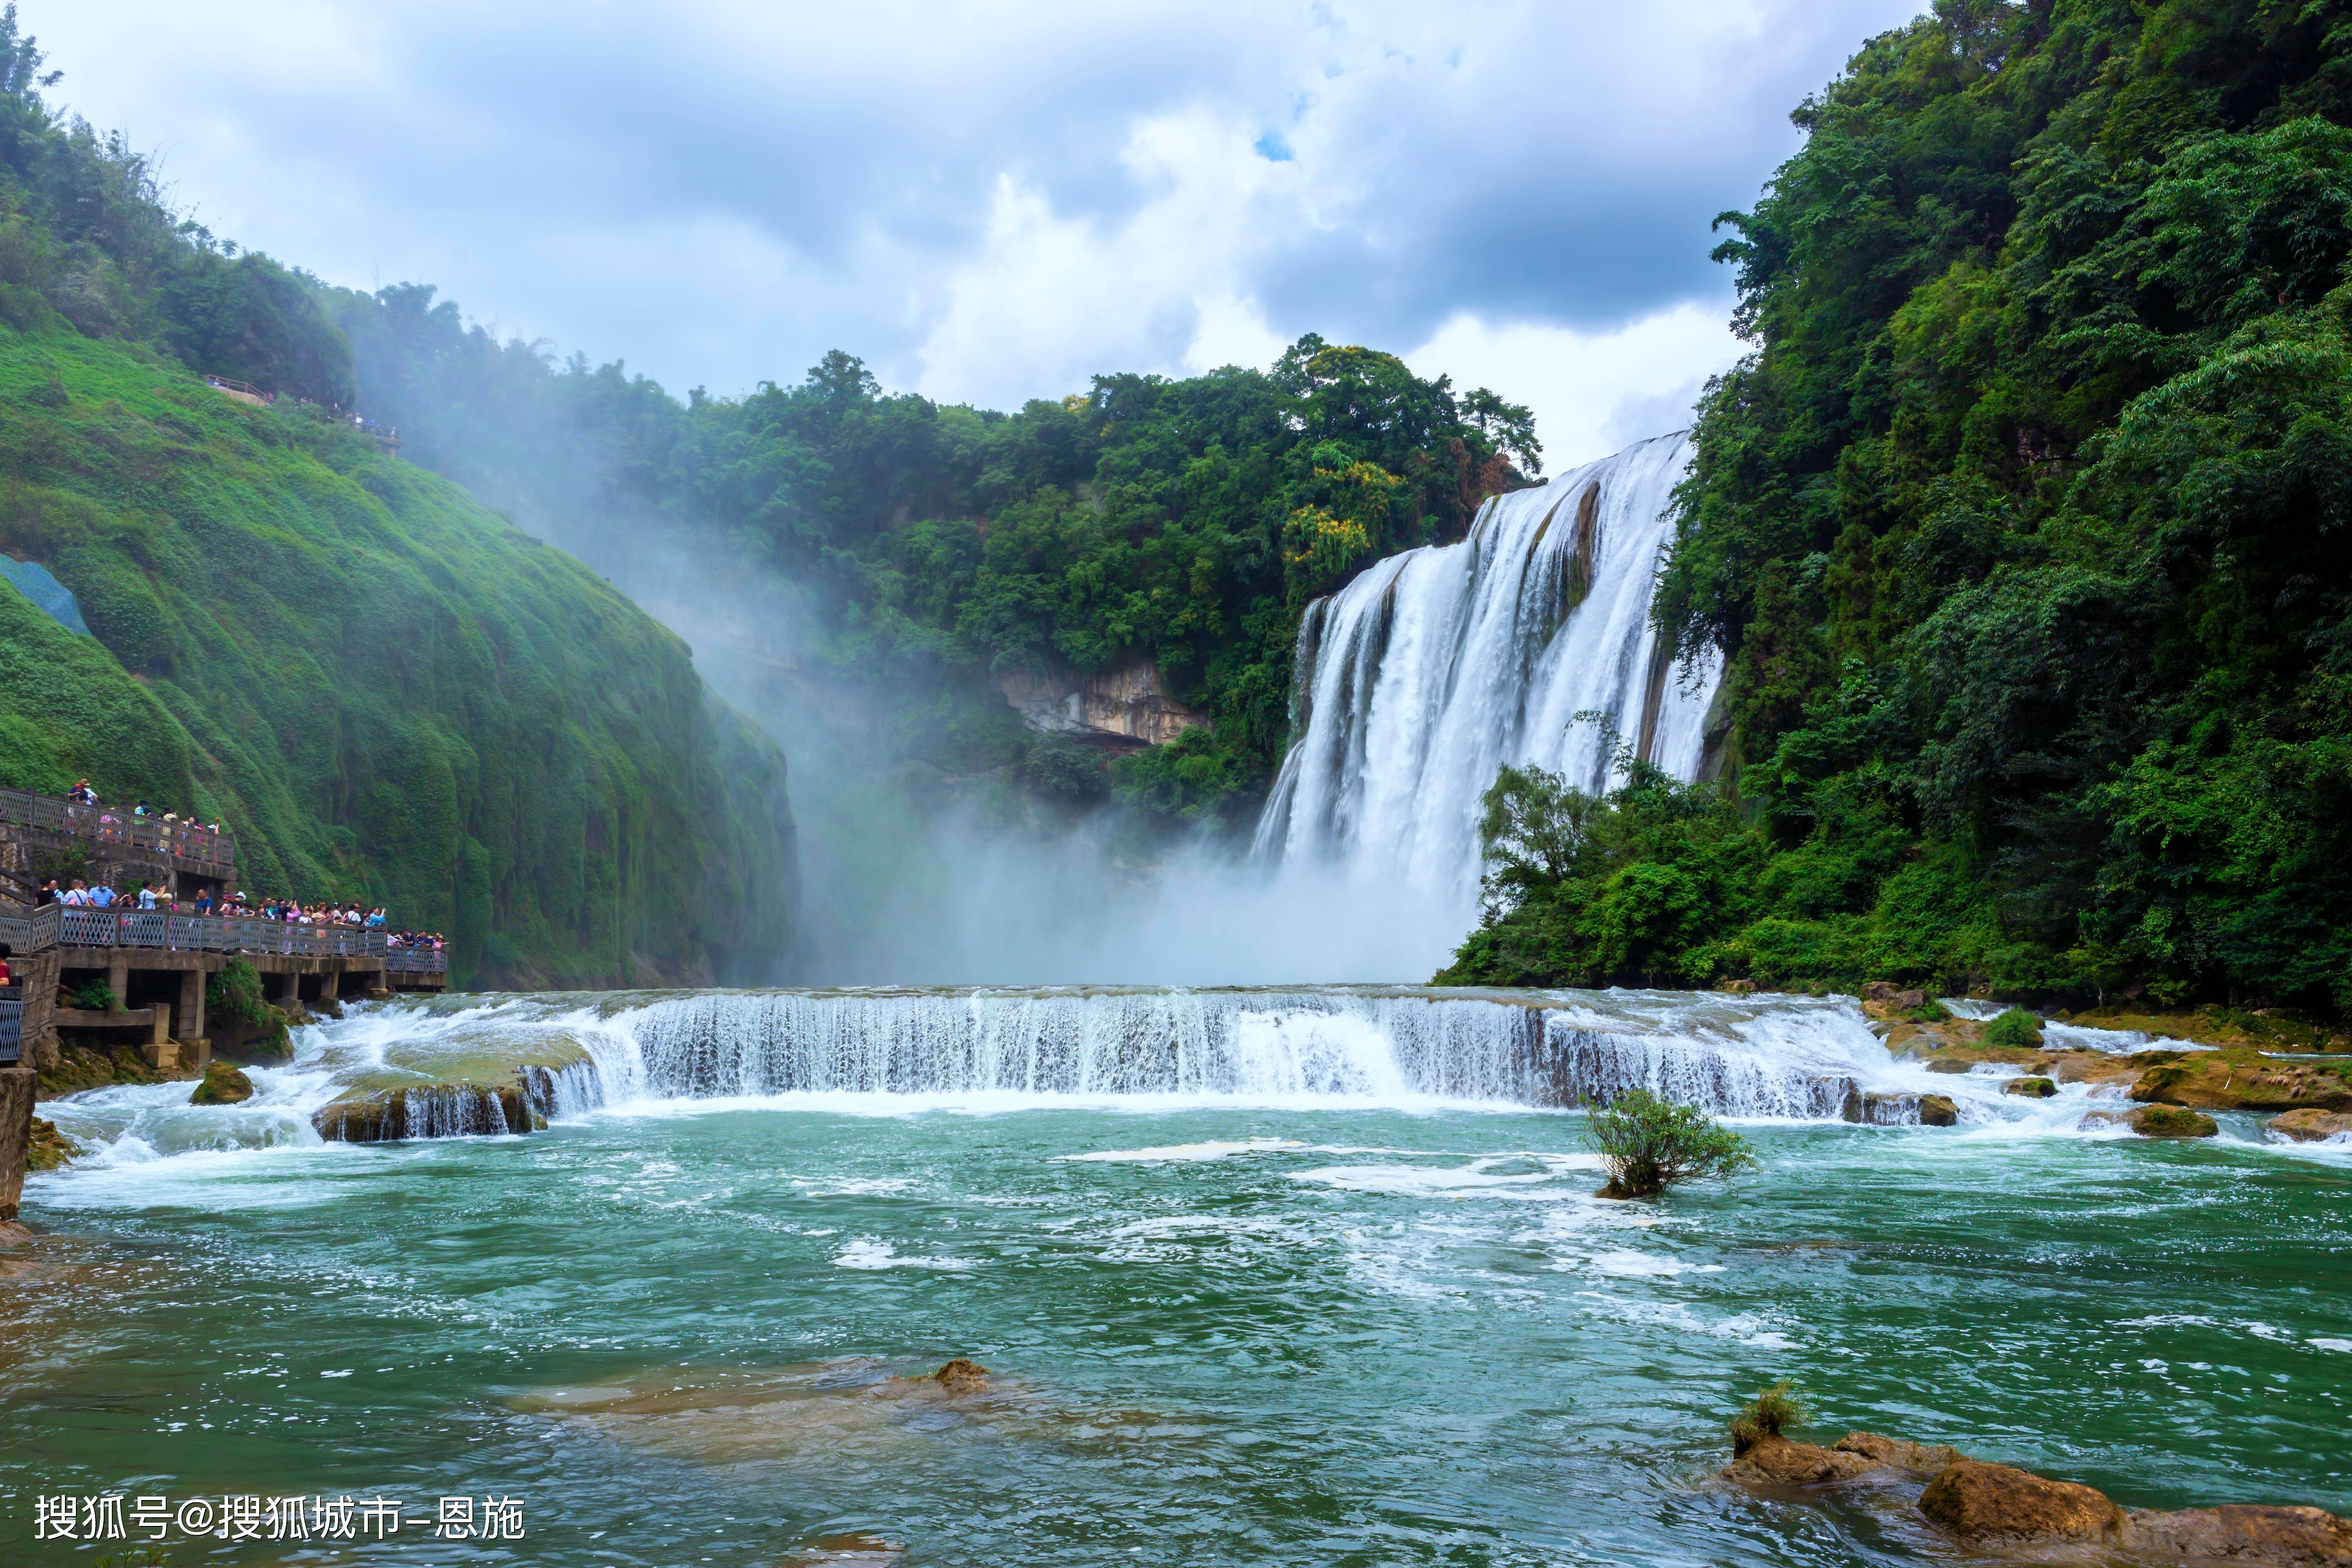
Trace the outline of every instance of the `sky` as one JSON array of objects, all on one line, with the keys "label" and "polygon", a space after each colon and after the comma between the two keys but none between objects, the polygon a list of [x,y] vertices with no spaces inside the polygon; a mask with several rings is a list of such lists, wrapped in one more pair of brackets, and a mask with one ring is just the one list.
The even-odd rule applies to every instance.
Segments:
[{"label": "sky", "polygon": [[217,234],[351,287],[428,281],[491,329],[725,395],[798,378],[829,348],[861,355],[888,388],[1001,408],[1085,389],[1093,373],[1264,365],[1304,331],[1374,347],[1534,407],[1551,472],[1683,425],[1706,378],[1734,361],[1728,270],[1708,260],[1715,215],[1746,205],[1799,142],[1788,111],[1832,79],[1865,37],[1909,19],[1921,0],[1225,0],[788,5],[686,0],[656,7],[594,0],[226,1],[207,7],[146,0],[20,0],[21,22],[65,74],[51,98],[157,156],[174,201]]}]

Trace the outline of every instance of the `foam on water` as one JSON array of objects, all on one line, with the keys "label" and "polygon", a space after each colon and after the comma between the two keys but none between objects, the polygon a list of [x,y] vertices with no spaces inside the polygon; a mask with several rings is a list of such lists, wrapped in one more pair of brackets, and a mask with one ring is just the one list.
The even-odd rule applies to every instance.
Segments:
[{"label": "foam on water", "polygon": [[[311,1113],[341,1095],[389,1090],[408,1094],[413,1130],[481,1134],[479,1090],[433,1087],[521,1082],[535,1105],[555,1121],[785,1111],[867,1116],[1000,1115],[1055,1107],[1159,1115],[1202,1108],[1563,1110],[1642,1089],[1739,1122],[1860,1121],[1892,1129],[1916,1122],[1918,1098],[1934,1092],[1958,1103],[1964,1139],[2130,1136],[2084,1121],[2091,1111],[2122,1108],[2119,1087],[2066,1085],[2046,1100],[2002,1093],[2017,1069],[1995,1066],[1948,1076],[1889,1057],[1852,999],[1659,992],[1572,992],[1325,986],[1276,988],[1073,987],[659,993],[446,998],[354,1007],[344,1019],[298,1029],[290,1064],[251,1070],[257,1093],[242,1106],[191,1106],[188,1083],[102,1089],[53,1102],[47,1112],[88,1151],[76,1166],[85,1173],[206,1153],[316,1149]],[[1283,1140],[1254,1140],[1092,1152],[1076,1159],[1146,1163],[1223,1158],[1284,1148]],[[2341,1158],[2352,1140],[2281,1147]]]}]

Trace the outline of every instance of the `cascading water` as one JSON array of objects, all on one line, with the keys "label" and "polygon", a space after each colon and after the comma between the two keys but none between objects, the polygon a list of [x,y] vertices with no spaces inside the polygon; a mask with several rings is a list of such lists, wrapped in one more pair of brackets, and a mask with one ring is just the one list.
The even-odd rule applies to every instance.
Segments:
[{"label": "cascading water", "polygon": [[1609,784],[1612,759],[1604,726],[1578,717],[1599,712],[1641,758],[1686,780],[1699,772],[1719,662],[1709,649],[1685,673],[1648,624],[1654,581],[1672,538],[1670,495],[1688,467],[1688,437],[1676,433],[1487,503],[1465,541],[1384,559],[1306,613],[1292,683],[1292,745],[1256,829],[1255,855],[1288,866],[1339,866],[1368,879],[1402,879],[1412,888],[1466,905],[1478,879],[1477,803],[1503,763],[1540,765],[1591,790]]}]

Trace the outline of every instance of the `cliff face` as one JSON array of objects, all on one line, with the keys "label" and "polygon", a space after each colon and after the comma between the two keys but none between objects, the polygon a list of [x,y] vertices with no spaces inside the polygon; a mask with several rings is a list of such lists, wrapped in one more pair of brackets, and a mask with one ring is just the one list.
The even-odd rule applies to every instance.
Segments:
[{"label": "cliff face", "polygon": [[58,792],[87,774],[103,795],[219,816],[239,839],[239,881],[254,893],[353,897],[390,906],[395,923],[450,932],[457,984],[613,984],[772,978],[789,932],[794,883],[793,828],[778,748],[702,685],[686,646],[577,562],[524,535],[451,486],[304,406],[246,407],[132,345],[0,326],[0,552],[47,566],[78,598],[93,637],[78,637],[0,584],[6,680],[0,683],[0,784]]},{"label": "cliff face", "polygon": [[1135,656],[1096,672],[1083,674],[1056,662],[1040,672],[1022,668],[999,673],[994,681],[1030,731],[1112,744],[1159,745],[1205,721],[1205,718],[1167,694],[1155,662]]}]

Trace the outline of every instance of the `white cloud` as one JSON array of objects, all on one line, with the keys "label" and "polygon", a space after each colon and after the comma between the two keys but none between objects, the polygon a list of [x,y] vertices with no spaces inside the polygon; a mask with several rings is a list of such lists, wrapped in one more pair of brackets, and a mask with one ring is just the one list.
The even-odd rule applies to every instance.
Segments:
[{"label": "white cloud", "polygon": [[1302,331],[1389,348],[1538,407],[1555,465],[1656,416],[1722,360],[1723,278],[1705,259],[1713,214],[1745,203],[1796,142],[1785,111],[1831,76],[1868,33],[1906,19],[1918,0],[1470,1],[1436,8],[1414,0],[1155,0],[1108,7],[1088,0],[951,7],[908,0],[827,7],[696,0],[649,9],[606,0],[411,0],[395,12],[350,0],[232,0],[206,8],[159,0],[24,0],[23,21],[67,72],[62,100],[163,153],[178,195],[216,231],[350,285],[428,280],[485,321],[719,393],[797,374],[834,346],[867,357],[886,384],[1003,406],[1077,389],[1093,372],[1263,363]]}]

